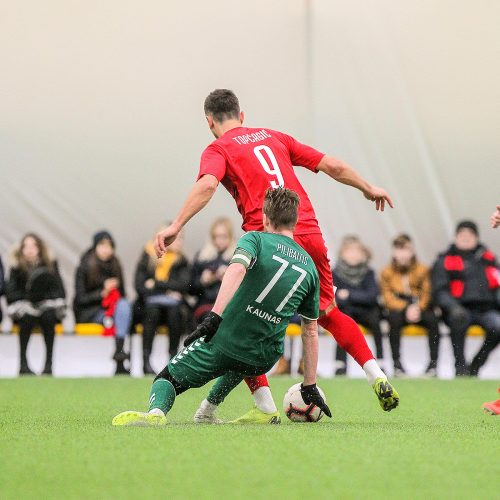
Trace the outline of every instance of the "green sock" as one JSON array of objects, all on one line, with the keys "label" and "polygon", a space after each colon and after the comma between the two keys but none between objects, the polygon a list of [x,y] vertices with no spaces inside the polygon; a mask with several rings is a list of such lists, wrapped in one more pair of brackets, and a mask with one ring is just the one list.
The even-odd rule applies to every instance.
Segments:
[{"label": "green sock", "polygon": [[165,379],[161,378],[155,381],[152,386],[151,389],[149,401],[149,411],[153,409],[157,408],[161,410],[166,414],[172,407],[174,403],[176,395],[174,387],[171,382]]}]

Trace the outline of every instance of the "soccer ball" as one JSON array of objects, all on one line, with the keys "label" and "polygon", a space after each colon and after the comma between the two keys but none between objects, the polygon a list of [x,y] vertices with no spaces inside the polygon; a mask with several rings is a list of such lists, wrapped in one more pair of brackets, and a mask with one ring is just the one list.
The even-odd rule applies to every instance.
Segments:
[{"label": "soccer ball", "polygon": [[[323,417],[323,411],[314,404],[307,404],[303,401],[300,390],[302,384],[298,383],[289,388],[284,397],[283,404],[283,408],[286,415],[292,422],[317,422]],[[326,398],[322,390],[318,386],[318,390],[326,403]]]}]

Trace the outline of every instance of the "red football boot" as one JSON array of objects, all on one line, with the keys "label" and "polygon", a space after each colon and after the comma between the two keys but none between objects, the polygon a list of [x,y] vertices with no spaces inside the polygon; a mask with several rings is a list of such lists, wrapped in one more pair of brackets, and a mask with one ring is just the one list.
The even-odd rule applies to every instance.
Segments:
[{"label": "red football boot", "polygon": [[[481,406],[483,406],[484,412],[493,415],[500,415],[500,399],[497,400],[492,402],[489,402],[485,403]],[[500,393],[500,388],[498,390]]]}]

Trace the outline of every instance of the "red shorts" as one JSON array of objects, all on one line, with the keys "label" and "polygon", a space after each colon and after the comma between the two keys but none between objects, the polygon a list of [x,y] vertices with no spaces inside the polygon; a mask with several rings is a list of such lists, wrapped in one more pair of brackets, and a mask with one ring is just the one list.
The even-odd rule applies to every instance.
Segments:
[{"label": "red shorts", "polygon": [[334,301],[334,293],[332,273],[329,260],[327,254],[327,249],[321,233],[312,233],[310,234],[304,234],[294,235],[294,239],[311,257],[316,266],[318,272],[320,283],[320,311],[324,310]]}]

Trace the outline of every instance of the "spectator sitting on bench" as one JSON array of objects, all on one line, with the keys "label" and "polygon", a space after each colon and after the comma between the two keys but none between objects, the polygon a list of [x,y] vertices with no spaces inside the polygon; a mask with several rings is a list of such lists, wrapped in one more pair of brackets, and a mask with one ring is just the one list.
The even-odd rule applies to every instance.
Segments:
[{"label": "spectator sitting on bench", "polygon": [[82,257],[76,272],[74,307],[75,318],[78,323],[99,323],[104,325],[106,335],[115,335],[115,352],[113,358],[116,362],[116,369],[115,374],[129,374],[129,370],[125,368],[124,362],[129,356],[124,350],[124,344],[126,337],[130,330],[131,316],[131,307],[125,296],[124,282],[122,268],[119,260],[115,254],[115,243],[111,234],[107,231],[99,231],[93,237],[93,245]]},{"label": "spectator sitting on bench", "polygon": [[27,347],[34,325],[39,324],[43,333],[46,349],[46,360],[43,374],[52,375],[52,358],[56,324],[64,317],[66,307],[64,286],[58,270],[57,263],[50,258],[46,245],[39,236],[30,233],[24,236],[19,247],[14,253],[14,264],[11,268],[6,286],[6,295],[8,306],[8,313],[12,320],[19,325],[20,357],[20,375],[34,375],[27,362]]},{"label": "spectator sitting on bench", "polygon": [[156,374],[149,362],[156,330],[160,324],[167,324],[169,331],[169,354],[171,358],[177,354],[180,338],[186,330],[185,303],[183,295],[188,292],[190,280],[190,269],[188,261],[182,251],[183,239],[182,232],[169,247],[166,253],[158,260],[154,248],[154,241],[148,241],[137,265],[135,276],[135,286],[138,296],[138,306],[143,326],[143,368],[144,374]]},{"label": "spectator sitting on bench", "polygon": [[[443,253],[438,258],[434,265],[432,276],[433,289],[437,305],[441,306],[444,320],[449,327],[455,358],[456,374],[477,376],[480,368],[486,361],[489,354],[500,342],[500,292],[499,269],[495,255],[479,242],[478,226],[472,221],[462,221],[457,225],[454,243]],[[484,344],[467,369],[464,351],[465,337],[468,327],[472,324],[477,324],[483,327],[486,332]]]},{"label": "spectator sitting on bench", "polygon": [[390,327],[390,341],[394,365],[395,376],[400,376],[406,373],[400,361],[400,340],[402,328],[409,324],[418,324],[423,326],[427,329],[430,355],[430,361],[425,372],[427,376],[436,376],[439,342],[439,336],[438,321],[431,304],[431,282],[428,268],[417,260],[411,237],[402,233],[393,240],[392,260],[391,264],[382,270],[380,284],[384,306],[388,312],[388,319]]},{"label": "spectator sitting on bench", "polygon": [[219,291],[223,276],[234,252],[235,245],[232,222],[227,218],[222,217],[216,219],[212,224],[210,230],[210,240],[195,256],[191,276],[191,293],[196,296],[197,300],[194,310],[194,316],[198,323],[202,321],[207,313],[211,311],[213,305]]},{"label": "spectator sitting on bench", "polygon": [[[373,335],[375,343],[377,360],[380,366],[383,366],[383,358],[382,335],[380,328],[380,321],[381,317],[378,302],[379,289],[375,277],[375,273],[369,265],[371,253],[357,236],[346,236],[343,241],[340,248],[338,260],[333,271],[334,283],[336,287],[336,301],[340,310],[351,317],[358,323],[369,329]],[[345,375],[347,358],[344,350],[337,346],[336,353],[336,375]]]}]

